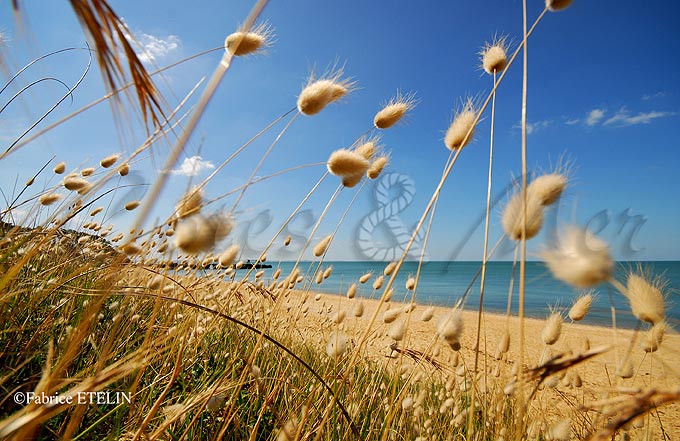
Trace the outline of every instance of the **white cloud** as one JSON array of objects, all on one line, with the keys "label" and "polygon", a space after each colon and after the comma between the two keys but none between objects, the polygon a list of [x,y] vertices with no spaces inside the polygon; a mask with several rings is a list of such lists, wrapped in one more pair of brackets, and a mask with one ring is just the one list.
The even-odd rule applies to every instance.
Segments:
[{"label": "white cloud", "polygon": [[565,122],[566,125],[576,125],[580,123],[581,121],[581,120],[577,118],[572,118],[574,119],[569,119],[566,121]]},{"label": "white cloud", "polygon": [[135,33],[134,36],[127,34],[125,36],[131,43],[136,50],[136,54],[142,63],[154,62],[164,58],[180,47],[181,41],[179,37],[175,35],[169,35],[163,38],[149,34],[140,31]]},{"label": "white cloud", "polygon": [[[546,128],[554,122],[551,120],[541,120],[543,121],[531,122],[527,121],[527,134],[532,134],[539,130]],[[521,129],[521,122],[517,122],[512,128]]]},{"label": "white cloud", "polygon": [[596,125],[604,118],[606,111],[605,109],[592,109],[588,114],[585,121],[586,125],[591,126],[591,127]]},{"label": "white cloud", "polygon": [[210,161],[205,160],[200,156],[193,156],[185,159],[178,169],[172,170],[172,174],[188,176],[195,176],[199,175],[202,171],[215,168],[214,164]]},{"label": "white cloud", "polygon": [[659,92],[658,92],[650,94],[646,94],[641,97],[642,100],[644,101],[653,100],[651,99],[661,98],[666,96],[666,92],[662,91],[661,91]]},{"label": "white cloud", "polygon": [[631,114],[627,108],[622,107],[615,115],[603,122],[603,125],[607,126],[611,125],[622,126],[627,126],[641,124],[648,124],[653,120],[674,115],[674,112],[653,111],[647,112],[641,112],[635,115]]}]

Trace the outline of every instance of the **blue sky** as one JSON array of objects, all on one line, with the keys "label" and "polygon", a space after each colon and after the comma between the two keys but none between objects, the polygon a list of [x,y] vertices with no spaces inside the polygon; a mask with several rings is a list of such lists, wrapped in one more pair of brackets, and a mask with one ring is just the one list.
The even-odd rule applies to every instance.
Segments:
[{"label": "blue sky", "polygon": [[[393,157],[387,172],[411,181],[416,195],[398,217],[408,229],[418,220],[438,181],[449,153],[443,143],[443,135],[461,99],[470,96],[483,99],[491,89],[491,80],[479,67],[478,50],[496,34],[507,34],[514,45],[521,40],[521,2],[502,0],[479,2],[361,2],[271,1],[260,18],[273,26],[277,37],[266,55],[235,60],[180,161],[194,157],[202,167],[197,177],[184,176],[179,163],[150,220],[165,218],[181,193],[192,183],[200,182],[238,146],[292,107],[312,68],[319,72],[338,62],[357,83],[357,91],[317,115],[297,118],[258,173],[261,177],[297,165],[325,162],[332,150],[348,146],[371,127],[373,115],[398,90],[415,93],[419,103],[404,123],[382,133],[382,143]],[[529,42],[529,169],[548,170],[565,158],[570,162],[570,186],[557,208],[548,213],[546,227],[570,223],[587,224],[611,244],[613,254],[620,259],[680,259],[680,211],[676,170],[680,170],[680,86],[677,82],[680,6],[672,2],[577,1],[567,10],[546,15]],[[203,1],[194,5],[175,1],[110,2],[143,47],[139,51],[150,66],[162,66],[221,44],[247,15],[252,2]],[[52,156],[67,162],[69,170],[96,165],[101,158],[114,152],[131,153],[144,138],[135,114],[115,125],[109,106],[103,103],[1,161],[0,187],[11,196],[15,180],[22,184]],[[430,237],[428,258],[474,260],[481,256],[483,225],[478,223],[485,205],[490,119],[488,111],[477,129],[474,142],[466,147],[443,189]],[[25,3],[23,32],[16,25],[8,3],[0,11],[4,78],[40,54],[71,46],[83,47],[85,37],[66,1]],[[239,207],[236,219],[241,229],[229,239],[254,250],[262,247],[324,172],[323,164],[292,172],[251,187]],[[520,142],[521,66],[518,62],[510,70],[498,91],[493,192],[498,195],[521,172]],[[35,86],[0,114],[0,140],[6,145],[66,90],[52,80]],[[217,197],[244,183],[283,125],[279,123],[228,166],[207,186],[207,198]],[[340,229],[328,259],[366,259],[355,242],[357,228],[375,208],[374,181],[365,185]],[[0,97],[3,106],[20,87],[47,75],[73,85],[87,63],[86,53],[73,51],[54,56],[34,66]],[[168,71],[157,83],[171,109],[201,77],[210,75],[222,54],[215,52]],[[53,122],[105,93],[96,65],[70,99],[45,120]],[[305,208],[310,210],[290,227],[293,233],[305,235],[339,183],[335,178],[325,180]],[[126,183],[143,184],[153,182],[173,140],[153,146],[154,155],[137,163]],[[317,239],[332,232],[357,189],[344,189],[318,229]],[[114,210],[128,199],[144,196],[144,186],[118,191],[111,203],[112,223],[125,232],[133,216]],[[491,233],[493,242],[501,233],[499,218],[504,199],[493,210]],[[376,247],[391,245],[390,230],[376,228]],[[59,180],[45,172],[32,192],[58,184]],[[534,259],[548,237],[547,232],[532,240],[529,250]],[[529,20],[539,15],[544,3],[530,0]],[[232,208],[233,196],[211,205],[212,210]],[[512,258],[507,251],[500,258]]]}]

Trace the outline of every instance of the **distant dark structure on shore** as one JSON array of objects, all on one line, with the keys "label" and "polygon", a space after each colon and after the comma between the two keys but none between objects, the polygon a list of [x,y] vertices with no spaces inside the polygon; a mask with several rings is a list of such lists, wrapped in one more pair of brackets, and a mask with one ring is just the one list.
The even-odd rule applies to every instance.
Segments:
[{"label": "distant dark structure on shore", "polygon": [[[164,262],[160,263],[160,266],[172,269],[190,268],[193,269],[199,268],[208,269],[214,269],[221,268],[217,262],[206,263],[198,262],[191,264],[184,262],[178,262],[172,261],[170,262]],[[246,262],[240,262],[229,267],[237,270],[248,269],[267,269],[272,268],[272,265],[258,262],[254,263],[249,260]]]}]

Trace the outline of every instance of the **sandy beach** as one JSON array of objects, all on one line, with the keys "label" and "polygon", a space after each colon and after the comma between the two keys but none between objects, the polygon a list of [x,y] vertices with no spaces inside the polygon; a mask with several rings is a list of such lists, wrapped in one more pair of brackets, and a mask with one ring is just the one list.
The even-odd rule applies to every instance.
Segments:
[{"label": "sandy beach", "polygon": [[[562,326],[559,340],[549,348],[542,342],[541,335],[545,321],[532,318],[525,318],[524,370],[538,366],[552,357],[562,354],[573,356],[598,348],[606,348],[604,352],[569,369],[567,375],[556,375],[547,380],[532,402],[531,412],[539,412],[561,418],[572,417],[572,410],[612,397],[611,390],[630,395],[644,389],[672,390],[680,387],[680,336],[674,331],[668,330],[657,352],[647,353],[640,346],[645,333],[588,325],[588,316],[582,323],[573,323],[567,318]],[[389,348],[395,341],[387,335],[391,325],[400,321],[409,321],[404,340],[398,341],[398,347],[426,353],[442,365],[445,375],[461,374],[463,367],[466,372],[473,372],[478,315],[476,311],[463,311],[464,330],[461,340],[461,349],[456,353],[436,334],[437,325],[442,317],[450,313],[451,308],[433,307],[433,316],[427,323],[420,318],[429,305],[416,305],[413,311],[403,303],[392,302],[383,305],[373,325],[366,347],[366,355],[382,358],[389,364],[397,354]],[[305,314],[299,317],[295,326],[308,331],[322,329],[315,339],[324,346],[323,336],[337,330],[344,333],[355,344],[371,319],[379,302],[375,299],[349,298],[345,296],[296,291],[292,291],[284,301],[286,306],[300,305]],[[518,317],[485,313],[482,318],[478,372],[483,372],[486,365],[488,387],[505,387],[511,380],[514,366],[520,358],[520,321]],[[660,438],[659,419],[669,439],[680,439],[680,404],[674,404],[661,407],[650,413],[651,417],[645,419],[645,427],[637,429],[642,437],[651,425],[655,440]],[[399,310],[396,320],[389,324],[384,323],[383,315],[389,305],[390,310]],[[505,355],[498,352],[499,344],[507,331],[510,338],[509,350]],[[621,378],[619,366],[627,357],[633,369],[627,368],[630,378]],[[363,303],[363,315],[356,318],[353,312],[359,302]],[[401,362],[411,366],[415,361],[405,356]],[[431,364],[424,363],[423,371],[434,370]],[[338,313],[346,317],[338,324]],[[595,418],[596,412],[588,412],[590,418]],[[299,332],[307,337],[314,334]]]}]

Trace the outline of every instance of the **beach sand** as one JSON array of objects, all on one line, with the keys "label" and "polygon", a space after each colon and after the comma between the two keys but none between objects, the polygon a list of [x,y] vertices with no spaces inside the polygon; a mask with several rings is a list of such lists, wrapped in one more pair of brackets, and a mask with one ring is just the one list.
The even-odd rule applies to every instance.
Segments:
[{"label": "beach sand", "polygon": [[[542,361],[562,353],[579,354],[600,347],[609,349],[571,369],[569,374],[560,379],[558,375],[546,380],[547,385],[537,392],[530,410],[555,419],[571,417],[574,408],[612,397],[611,390],[618,389],[617,395],[632,394],[641,389],[677,390],[680,386],[680,335],[668,330],[658,351],[651,354],[643,351],[640,345],[643,333],[588,325],[587,315],[582,324],[564,322],[558,342],[548,348],[542,343],[541,334],[545,321],[532,318],[525,318],[525,331],[524,364],[525,370],[540,365]],[[291,312],[308,310],[305,315],[288,322],[299,329],[298,335],[325,347],[324,335],[339,329],[355,344],[368,324],[379,302],[375,300],[299,291],[290,291],[290,295],[283,300]],[[398,342],[398,347],[427,353],[444,366],[444,375],[451,375],[464,364],[469,372],[473,371],[478,313],[474,311],[463,311],[464,326],[457,366],[453,350],[437,336],[436,330],[439,319],[452,311],[448,307],[435,307],[432,319],[424,323],[420,316],[429,306],[417,305],[409,314],[401,313],[397,320],[408,320],[408,331],[404,339]],[[486,312],[483,316],[478,372],[483,372],[486,365],[488,387],[503,388],[511,381],[513,367],[520,359],[520,319]],[[416,364],[412,359],[398,360],[389,346],[395,342],[386,333],[390,325],[383,322],[382,315],[387,305],[383,304],[374,324],[365,350],[367,356],[383,359],[388,363]],[[645,427],[635,432],[643,436],[650,426],[654,434],[651,439],[663,439],[659,427],[659,418],[669,439],[680,439],[680,403],[658,407],[645,421]],[[627,355],[633,367],[633,376],[625,380],[617,375],[617,367]],[[510,337],[510,349],[499,361],[496,357],[498,345],[506,331]],[[352,311],[360,300],[364,305],[364,314],[359,318],[355,317]],[[344,311],[346,316],[340,325],[334,323],[339,311]],[[579,373],[582,383],[582,387],[573,387],[576,382],[573,372]],[[404,310],[405,304],[390,302],[390,309],[399,308]],[[431,364],[425,363],[424,370],[434,370]],[[590,418],[596,418],[596,412],[587,412]],[[320,333],[312,330],[323,329]]]}]

